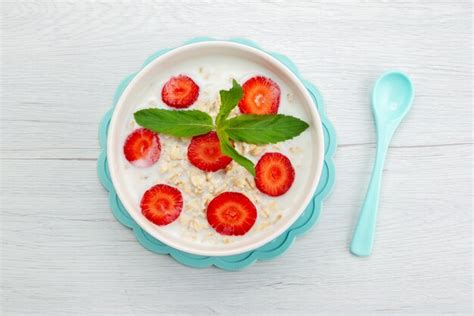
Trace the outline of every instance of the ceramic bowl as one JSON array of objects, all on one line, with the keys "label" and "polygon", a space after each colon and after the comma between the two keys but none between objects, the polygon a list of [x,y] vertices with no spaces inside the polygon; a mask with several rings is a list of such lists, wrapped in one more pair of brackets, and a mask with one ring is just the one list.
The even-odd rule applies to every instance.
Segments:
[{"label": "ceramic bowl", "polygon": [[[124,91],[117,103],[110,122],[107,143],[107,155],[110,175],[116,191],[122,203],[137,224],[152,236],[171,247],[192,254],[210,256],[226,256],[238,254],[253,250],[269,242],[284,232],[295,222],[305,209],[316,190],[321,174],[324,158],[324,141],[321,121],[315,104],[309,93],[299,79],[283,64],[268,54],[258,49],[237,43],[222,41],[213,41],[186,45],[172,50],[160,56],[145,66],[133,79]],[[307,162],[304,167],[295,167],[298,181],[298,174],[304,175],[305,181],[298,184],[297,189],[288,192],[279,202],[290,210],[281,220],[263,233],[243,236],[235,242],[228,244],[210,245],[192,242],[175,234],[171,234],[165,229],[150,222],[142,215],[136,199],[127,189],[127,178],[120,174],[120,165],[123,161],[123,128],[130,118],[138,103],[143,102],[143,97],[151,87],[156,86],[157,78],[168,72],[172,72],[174,66],[181,64],[192,65],[194,60],[205,57],[211,61],[222,56],[231,56],[240,62],[256,65],[269,76],[284,84],[295,96],[298,100],[304,115],[310,126],[304,133],[308,133],[311,141],[304,144]],[[159,97],[159,90],[155,93]]]}]

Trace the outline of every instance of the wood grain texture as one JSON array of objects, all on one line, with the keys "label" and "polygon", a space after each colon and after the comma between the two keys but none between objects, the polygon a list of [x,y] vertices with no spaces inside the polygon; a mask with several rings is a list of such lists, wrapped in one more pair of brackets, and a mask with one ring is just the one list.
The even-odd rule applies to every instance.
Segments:
[{"label": "wood grain texture", "polygon": [[[1,315],[38,314],[208,314],[421,313],[472,313],[472,26],[472,1],[165,1],[2,1],[1,14],[1,221]],[[141,248],[130,231],[115,221],[108,207],[107,197],[96,176],[98,122],[109,107],[115,87],[123,77],[137,69],[146,57],[159,48],[179,45],[183,40],[202,35],[224,38],[239,36],[253,39],[268,49],[284,53],[297,63],[304,77],[316,84],[324,96],[327,111],[338,132],[337,175],[335,191],[325,205],[318,225],[281,257],[233,274],[212,268],[199,270],[181,266],[166,256],[155,255]],[[382,71],[395,68],[411,74],[417,93],[413,109],[394,137],[385,168],[375,251],[370,259],[352,257],[347,249],[357,213],[365,194],[374,153],[374,129],[368,101],[371,84]]]}]

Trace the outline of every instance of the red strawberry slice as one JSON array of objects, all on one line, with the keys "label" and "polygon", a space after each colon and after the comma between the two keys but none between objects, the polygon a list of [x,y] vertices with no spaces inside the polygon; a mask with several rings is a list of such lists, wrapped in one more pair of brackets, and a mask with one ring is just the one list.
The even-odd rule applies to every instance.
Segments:
[{"label": "red strawberry slice", "polygon": [[242,113],[247,114],[277,114],[280,101],[280,89],[277,83],[268,78],[261,76],[256,76],[246,81],[243,85],[243,96],[239,103],[239,108]]},{"label": "red strawberry slice", "polygon": [[287,192],[293,183],[295,176],[295,171],[289,159],[285,155],[278,153],[266,153],[261,157],[256,166],[256,175],[255,182],[258,189],[265,194],[272,196],[280,196]]},{"label": "red strawberry slice", "polygon": [[142,197],[140,205],[142,213],[148,220],[155,224],[160,226],[169,224],[177,219],[179,216],[183,206],[183,201],[181,192],[177,189],[168,185],[162,184],[158,184],[147,190]]},{"label": "red strawberry slice", "polygon": [[127,137],[123,148],[124,154],[127,160],[132,164],[138,167],[148,167],[152,165],[157,162],[160,156],[161,151],[161,147],[160,140],[158,134],[144,128],[139,128],[134,131]]},{"label": "red strawberry slice", "polygon": [[161,93],[163,102],[169,106],[176,108],[186,108],[192,105],[197,99],[199,95],[199,86],[189,77],[185,75],[179,75],[171,78],[166,82],[162,89]]},{"label": "red strawberry slice", "polygon": [[216,171],[224,168],[233,160],[229,157],[224,155],[221,150],[219,140],[216,132],[210,132],[210,133],[203,135],[193,137],[188,147],[187,155],[189,160],[191,164],[204,171]]},{"label": "red strawberry slice", "polygon": [[224,192],[213,199],[209,204],[207,208],[207,219],[209,224],[219,233],[223,235],[233,235],[238,236],[246,234],[253,226],[257,217],[257,211],[254,205],[244,194],[236,192]]}]

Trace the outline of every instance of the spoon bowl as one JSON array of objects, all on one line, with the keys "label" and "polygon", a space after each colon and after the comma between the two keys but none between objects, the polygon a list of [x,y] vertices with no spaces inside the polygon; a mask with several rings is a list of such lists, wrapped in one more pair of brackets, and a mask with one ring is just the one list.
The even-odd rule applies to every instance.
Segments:
[{"label": "spoon bowl", "polygon": [[409,110],[413,101],[414,91],[412,83],[409,77],[403,73],[392,71],[384,74],[378,79],[374,87],[372,97],[372,102],[373,110],[377,120],[381,119],[394,120],[403,118]]}]

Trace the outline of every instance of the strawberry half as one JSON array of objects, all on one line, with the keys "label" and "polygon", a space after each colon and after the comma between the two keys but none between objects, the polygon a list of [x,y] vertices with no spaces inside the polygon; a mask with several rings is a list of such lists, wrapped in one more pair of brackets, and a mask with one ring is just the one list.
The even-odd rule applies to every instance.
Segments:
[{"label": "strawberry half", "polygon": [[177,189],[168,185],[162,184],[158,184],[147,190],[142,197],[140,205],[142,213],[148,220],[157,225],[166,225],[176,220],[179,216],[183,206],[183,201],[181,192]]},{"label": "strawberry half", "polygon": [[285,155],[278,153],[266,153],[261,157],[256,166],[256,175],[255,182],[258,189],[265,194],[272,196],[280,196],[287,192],[293,183],[295,176],[295,171],[289,159]]},{"label": "strawberry half", "polygon": [[192,105],[197,99],[199,95],[199,86],[189,77],[185,75],[179,75],[171,78],[166,82],[162,89],[161,93],[163,102],[169,106],[176,108],[186,108]]},{"label": "strawberry half", "polygon": [[187,155],[189,160],[191,164],[204,171],[216,171],[225,168],[232,160],[231,158],[223,154],[220,148],[220,143],[216,132],[210,132],[207,134],[193,137],[188,147]]},{"label": "strawberry half", "polygon": [[256,76],[246,81],[243,85],[243,96],[239,103],[239,108],[242,113],[247,114],[277,114],[280,101],[280,89],[277,83],[268,78],[261,76]]},{"label": "strawberry half", "polygon": [[132,164],[138,167],[148,167],[152,165],[157,162],[160,156],[161,151],[161,147],[160,140],[158,134],[147,129],[143,128],[139,128],[134,131],[126,138],[123,150],[126,159]]},{"label": "strawberry half", "polygon": [[207,208],[207,219],[209,224],[219,233],[223,235],[233,235],[238,236],[246,234],[253,226],[257,217],[257,211],[254,205],[244,194],[235,192],[224,192],[213,199],[209,204]]}]

